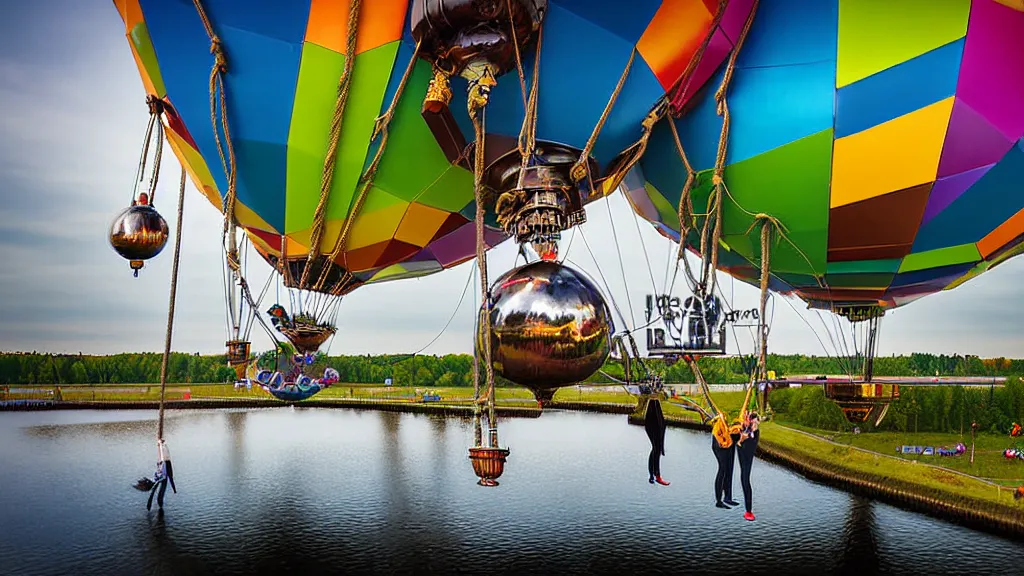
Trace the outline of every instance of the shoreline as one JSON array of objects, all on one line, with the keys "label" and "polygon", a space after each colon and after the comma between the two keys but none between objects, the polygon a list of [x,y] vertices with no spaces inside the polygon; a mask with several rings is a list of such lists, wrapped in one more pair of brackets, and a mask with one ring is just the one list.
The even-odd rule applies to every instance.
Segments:
[{"label": "shoreline", "polygon": [[[804,454],[777,438],[766,438],[763,433],[756,452],[759,458],[781,466],[815,482],[901,508],[1002,537],[1024,541],[1024,511],[1012,504],[1012,495],[1007,505],[968,496],[957,498],[946,492],[910,481],[855,469],[850,466]],[[342,408],[465,417],[473,415],[472,405],[457,404],[406,402],[391,400],[364,400],[342,399],[285,402],[252,398],[236,399],[199,399],[166,401],[165,408],[171,410],[242,408],[306,407],[315,408]],[[158,409],[158,401],[53,401],[34,404],[1,404],[0,412],[17,411]],[[630,404],[575,401],[554,401],[547,409],[627,415],[627,422],[632,425],[643,425],[643,421]],[[540,417],[543,411],[535,407],[496,406],[495,411],[498,416],[534,418]],[[710,433],[709,427],[697,421],[673,415],[665,415],[667,426]],[[778,429],[799,431],[774,423],[768,430]],[[807,434],[812,442],[827,443],[825,439]]]}]

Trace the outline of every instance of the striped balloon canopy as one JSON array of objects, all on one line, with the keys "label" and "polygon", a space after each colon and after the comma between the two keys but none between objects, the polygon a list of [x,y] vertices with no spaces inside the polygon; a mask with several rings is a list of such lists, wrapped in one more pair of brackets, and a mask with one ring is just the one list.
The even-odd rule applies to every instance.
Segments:
[{"label": "striped balloon canopy", "polygon": [[[422,116],[422,105],[433,75],[432,63],[416,56],[410,21],[414,0],[363,0],[358,15],[351,76],[337,146],[334,175],[323,195],[321,183],[330,142],[330,128],[347,57],[350,3],[339,0],[203,0],[196,2],[157,0],[115,0],[147,92],[165,101],[168,142],[198,188],[220,209],[227,195],[229,168],[217,146],[227,146],[218,102],[222,93],[237,177],[235,218],[262,255],[273,263],[305,261],[313,243],[316,206],[326,200],[319,253],[329,253],[347,275],[341,294],[367,283],[429,274],[464,262],[474,254],[474,176],[470,169],[446,156]],[[593,147],[592,157],[600,167],[637,140],[652,104],[674,87],[691,60],[699,56],[689,86],[696,89],[728,54],[752,4],[748,1],[676,0],[553,0],[546,2],[538,64],[537,139],[583,150],[616,95]],[[514,149],[525,115],[523,88],[515,72],[501,76],[491,93],[486,120],[487,149]],[[466,109],[466,81],[453,77],[451,107],[463,133],[474,134]],[[211,38],[224,53],[223,88],[211,96]],[[490,213],[484,242],[491,247],[506,238]],[[523,53],[526,90],[531,89],[537,49]],[[374,129],[388,110],[387,140]]]},{"label": "striped balloon canopy", "polygon": [[[992,0],[761,0],[737,59],[726,97],[730,118],[725,162],[719,269],[756,285],[762,256],[757,217],[770,215],[778,224],[769,252],[772,290],[795,294],[814,306],[889,309],[956,286],[1024,250],[1024,5]],[[722,124],[714,94],[726,71],[722,68],[675,125],[679,145],[668,122],[658,124],[641,163],[642,174],[626,190],[635,209],[668,237],[680,239],[678,210],[686,177],[680,147],[697,173],[692,197],[698,226],[715,182],[713,176]],[[685,239],[696,250],[700,240],[694,234]]]}]

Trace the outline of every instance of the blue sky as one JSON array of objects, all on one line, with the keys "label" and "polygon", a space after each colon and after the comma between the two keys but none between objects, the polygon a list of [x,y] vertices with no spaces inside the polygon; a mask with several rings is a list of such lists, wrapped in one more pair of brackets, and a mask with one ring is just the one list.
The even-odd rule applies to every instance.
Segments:
[{"label": "blue sky", "polygon": [[[147,119],[145,94],[117,11],[111,1],[39,0],[5,3],[0,9],[0,262],[0,350],[102,353],[162,350],[172,252],[172,244],[136,277],[106,243],[110,220],[127,205]],[[1024,354],[1024,308],[1018,304],[1024,283],[1024,258],[1015,259],[953,291],[936,294],[890,313],[883,324],[880,354],[927,352],[1017,356]],[[401,281],[362,288],[343,301],[332,354],[417,351],[436,336],[452,314],[472,268],[468,264],[422,279]],[[641,319],[644,295],[651,291],[651,275],[662,286],[668,252],[676,249],[635,216],[620,195],[590,206],[584,230],[596,260],[579,237],[573,241],[567,258],[594,276],[603,271],[618,306],[628,315],[630,306]],[[189,185],[186,200],[174,350],[220,353],[226,336],[219,253],[220,213]],[[776,299],[770,348],[775,352],[820,354],[836,352],[826,331],[836,338],[838,324],[825,314],[806,311],[802,301]],[[476,284],[450,326],[425,353],[469,352]],[[168,149],[156,204],[173,230],[179,166]],[[720,280],[738,309],[757,306],[757,290],[724,277]],[[490,253],[491,278],[513,266],[515,250],[508,242]],[[266,278],[270,268],[258,262],[251,266],[254,285]],[[615,248],[610,213],[623,255],[627,293]],[[254,346],[267,349],[270,340],[254,329]],[[751,340],[741,333],[740,349],[750,350]]]}]

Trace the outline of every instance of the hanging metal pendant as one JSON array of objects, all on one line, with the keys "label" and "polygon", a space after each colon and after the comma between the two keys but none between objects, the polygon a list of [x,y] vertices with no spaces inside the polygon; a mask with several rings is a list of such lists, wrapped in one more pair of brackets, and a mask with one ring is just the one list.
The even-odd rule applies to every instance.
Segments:
[{"label": "hanging metal pendant", "polygon": [[110,228],[109,239],[110,244],[119,255],[130,261],[130,265],[137,276],[145,261],[158,255],[166,246],[169,236],[169,229],[166,221],[152,206],[136,204],[122,211],[114,220]]},{"label": "hanging metal pendant", "polygon": [[[554,389],[584,381],[602,367],[611,350],[611,336],[614,330],[611,314],[600,291],[589,280],[573,269],[555,262],[541,260],[515,269],[503,275],[491,286],[488,310],[490,315],[492,362],[495,372],[505,378],[532,390],[540,401],[550,401]],[[477,351],[483,350],[483,338],[478,324]]]}]

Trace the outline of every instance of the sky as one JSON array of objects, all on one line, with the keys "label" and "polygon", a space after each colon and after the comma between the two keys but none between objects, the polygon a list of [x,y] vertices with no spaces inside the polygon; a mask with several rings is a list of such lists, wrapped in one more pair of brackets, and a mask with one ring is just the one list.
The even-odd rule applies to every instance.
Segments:
[{"label": "sky", "polygon": [[[163,350],[174,240],[134,278],[127,263],[110,248],[107,237],[112,219],[128,205],[148,115],[143,87],[124,32],[124,25],[112,1],[36,0],[0,4],[0,317],[0,350],[98,354]],[[468,263],[428,277],[366,286],[344,298],[338,319],[339,331],[330,345],[330,354],[407,353],[469,353],[479,289],[475,281],[460,308],[456,309],[473,267]],[[889,313],[882,324],[878,355],[918,352],[1018,357],[1024,354],[1024,308],[1019,304],[1024,282],[1024,258],[1014,259],[954,290],[935,294]],[[594,277],[627,318],[617,320],[619,327],[641,325],[645,295],[665,285],[668,257],[677,248],[636,217],[621,194],[591,204],[582,232],[567,232],[562,249],[571,263]],[[221,278],[221,213],[189,184],[186,194],[173,350],[221,354],[227,334]],[[772,300],[771,352],[836,355],[841,337],[851,342],[849,325],[825,313],[809,311],[800,300],[778,296]],[[180,167],[168,147],[155,204],[174,231]],[[735,309],[756,308],[759,291],[721,274],[720,283]],[[515,265],[516,247],[508,242],[489,252],[491,279]],[[271,271],[255,257],[249,266],[252,285],[261,284]],[[254,329],[254,349],[271,348],[269,338]],[[753,342],[745,330],[738,333],[739,349],[749,353]]]}]

